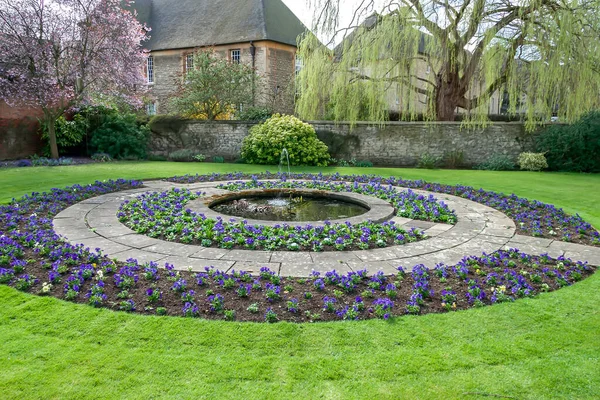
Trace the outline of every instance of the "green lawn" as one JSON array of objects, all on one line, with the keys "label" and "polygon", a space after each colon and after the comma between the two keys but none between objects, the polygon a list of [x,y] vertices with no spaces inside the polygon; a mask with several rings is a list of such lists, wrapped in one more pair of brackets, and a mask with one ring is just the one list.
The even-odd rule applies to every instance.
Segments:
[{"label": "green lawn", "polygon": [[[323,323],[311,325],[230,323],[166,317],[141,317],[24,294],[0,285],[0,398],[8,398],[247,398],[405,398],[478,399],[507,397],[520,399],[595,398],[600,391],[600,311],[600,274],[571,287],[513,303],[449,314],[398,318],[388,323],[381,321]],[[435,170],[330,168],[324,172],[372,173],[447,183],[465,184],[541,200],[580,214],[595,226],[600,226],[600,175]],[[0,170],[0,203],[33,191],[102,179],[167,177],[178,174],[234,171],[261,172],[265,167],[219,164],[122,163],[85,166]]]}]

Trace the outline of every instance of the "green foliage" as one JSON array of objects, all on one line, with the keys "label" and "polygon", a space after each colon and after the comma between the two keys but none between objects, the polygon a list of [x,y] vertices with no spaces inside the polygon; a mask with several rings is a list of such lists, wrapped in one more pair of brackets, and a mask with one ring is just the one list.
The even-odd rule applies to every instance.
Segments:
[{"label": "green foliage", "polygon": [[31,166],[51,166],[70,165],[74,164],[73,158],[61,157],[57,159],[53,159],[45,157],[40,157],[36,155],[32,155],[30,160]]},{"label": "green foliage", "polygon": [[368,168],[373,167],[373,163],[367,160],[358,160],[354,158],[348,160],[331,158],[330,163],[342,167],[359,167]]},{"label": "green foliage", "polygon": [[238,120],[245,121],[262,121],[266,120],[272,116],[274,112],[270,108],[266,107],[246,107],[242,112],[238,112],[236,116]]},{"label": "green foliage", "polygon": [[443,158],[444,160],[444,165],[448,168],[455,169],[460,167],[464,165],[464,155],[463,151],[458,150],[454,150],[446,153]]},{"label": "green foliage", "polygon": [[319,140],[313,127],[292,116],[276,114],[263,123],[252,127],[249,134],[244,140],[242,147],[242,158],[251,164],[263,164],[274,165],[279,164],[283,148],[288,150],[290,165],[303,165],[326,166],[330,159],[327,146]]},{"label": "green foliage", "polygon": [[192,162],[194,161],[201,162],[205,160],[205,156],[192,149],[184,149],[178,150],[170,153],[167,160],[178,162]]},{"label": "green foliage", "polygon": [[150,161],[168,161],[168,157],[164,156],[165,155],[149,154],[146,158]]},{"label": "green foliage", "polygon": [[112,161],[112,157],[109,154],[105,153],[96,153],[91,156],[92,160],[99,162],[107,162]]},{"label": "green foliage", "polygon": [[170,107],[178,114],[186,117],[207,120],[230,119],[241,104],[251,104],[253,100],[254,88],[258,78],[252,67],[241,63],[233,63],[223,58],[219,57],[212,51],[199,51],[193,55],[193,68],[188,71],[178,85],[178,89],[170,99]]},{"label": "green foliage", "polygon": [[146,157],[146,150],[149,134],[149,129],[145,126],[138,126],[135,115],[131,114],[123,115],[110,115],[98,129],[93,132],[91,143],[91,147],[98,153],[108,153],[112,158],[119,159],[142,159]]},{"label": "green foliage", "polygon": [[67,165],[71,165],[75,162],[70,158],[66,158],[62,157],[57,159],[51,159],[44,157],[40,157],[34,156],[31,160],[31,165],[34,166],[54,166]]},{"label": "green foliage", "polygon": [[537,151],[545,153],[548,164],[550,170],[559,171],[586,172],[600,172],[600,111],[596,111],[586,115],[572,125],[553,125],[543,131],[538,137],[536,143]]},{"label": "green foliage", "polygon": [[213,162],[216,163],[224,163],[224,157],[220,156],[214,156],[212,159]]},{"label": "green foliage", "polygon": [[339,93],[334,93],[333,97],[326,106],[326,112],[322,119],[326,120],[337,120],[362,121],[379,120],[384,121],[389,118],[388,106],[384,99],[376,97],[369,97],[369,92],[365,83],[357,83],[357,88],[350,99],[345,96],[351,92],[350,86],[346,86],[338,90]]},{"label": "green foliage", "polygon": [[524,152],[519,155],[517,162],[521,170],[536,171],[540,171],[549,167],[544,153],[538,153]]},{"label": "green foliage", "polygon": [[482,170],[501,171],[510,171],[515,169],[515,164],[513,160],[509,156],[500,154],[496,154],[492,156],[486,161],[476,166],[476,169]]},{"label": "green foliage", "polygon": [[435,156],[428,153],[423,153],[420,157],[418,161],[418,168],[425,169],[433,169],[437,167],[439,167],[438,166],[440,162],[440,157]]},{"label": "green foliage", "polygon": [[[60,153],[64,152],[67,149],[76,146],[82,142],[88,131],[89,127],[89,121],[83,114],[75,114],[72,120],[67,120],[64,116],[60,116],[55,122],[55,129],[58,148]],[[45,144],[43,151],[44,156],[50,156],[50,149],[47,124],[44,122],[41,126],[42,132],[41,136]]]}]

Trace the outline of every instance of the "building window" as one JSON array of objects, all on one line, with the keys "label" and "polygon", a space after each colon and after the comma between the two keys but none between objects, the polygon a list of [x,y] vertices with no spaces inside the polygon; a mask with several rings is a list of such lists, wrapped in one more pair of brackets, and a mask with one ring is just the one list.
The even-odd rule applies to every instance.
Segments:
[{"label": "building window", "polygon": [[154,102],[150,103],[149,102],[146,106],[147,115],[156,115],[156,103]]},{"label": "building window", "polygon": [[239,64],[241,61],[241,51],[238,49],[234,49],[236,50],[231,50],[231,62],[234,63]]},{"label": "building window", "polygon": [[426,72],[428,75],[431,71],[431,66],[428,64],[426,68]]},{"label": "building window", "polygon": [[186,56],[186,63],[185,65],[186,73],[190,71],[194,68],[194,56],[193,54],[189,54],[187,55]]},{"label": "building window", "polygon": [[153,56],[151,56],[147,58],[147,82],[150,84],[154,83],[154,67]]}]

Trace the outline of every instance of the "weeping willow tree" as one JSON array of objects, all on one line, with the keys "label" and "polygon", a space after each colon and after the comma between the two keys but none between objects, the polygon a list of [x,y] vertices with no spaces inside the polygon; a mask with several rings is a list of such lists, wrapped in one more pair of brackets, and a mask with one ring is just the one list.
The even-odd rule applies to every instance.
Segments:
[{"label": "weeping willow tree", "polygon": [[[573,120],[585,112],[598,107],[600,102],[600,27],[599,20],[600,0],[357,0],[350,24],[342,26],[339,16],[347,12],[349,0],[310,0],[315,13],[313,33],[305,35],[299,42],[299,55],[305,64],[297,80],[301,95],[297,103],[297,111],[304,119],[318,119],[328,112],[336,120],[354,121],[364,118],[374,121],[384,121],[388,115],[387,106],[394,97],[400,105],[403,118],[410,119],[421,113],[429,120],[453,121],[456,111],[464,112],[470,121],[486,123],[491,99],[507,99],[509,114],[524,113],[530,127],[557,114],[564,120]],[[329,43],[320,41],[323,37],[332,38]]]}]

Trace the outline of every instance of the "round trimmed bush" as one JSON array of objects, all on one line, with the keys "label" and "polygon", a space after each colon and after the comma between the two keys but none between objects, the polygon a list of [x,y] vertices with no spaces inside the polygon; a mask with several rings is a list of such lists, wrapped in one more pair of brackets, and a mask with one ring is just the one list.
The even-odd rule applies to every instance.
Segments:
[{"label": "round trimmed bush", "polygon": [[315,166],[327,166],[330,159],[327,145],[318,139],[314,128],[309,124],[303,122],[293,116],[276,114],[263,123],[252,128],[249,135],[245,138],[242,147],[242,157],[247,163],[275,165],[280,162],[281,154],[284,147],[288,151],[290,165]]},{"label": "round trimmed bush", "polygon": [[519,155],[517,163],[520,166],[521,170],[540,171],[548,167],[547,161],[543,153],[538,153],[524,152]]}]

